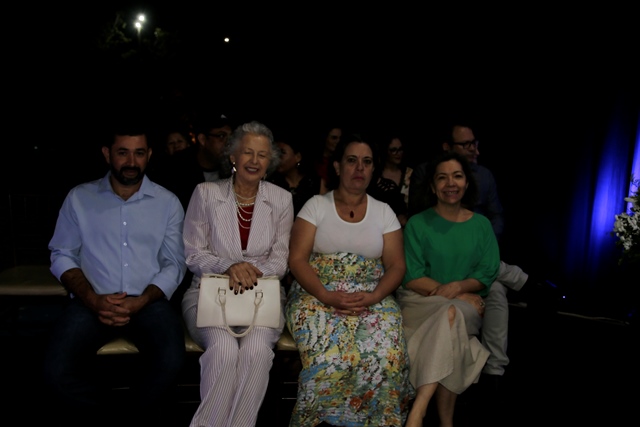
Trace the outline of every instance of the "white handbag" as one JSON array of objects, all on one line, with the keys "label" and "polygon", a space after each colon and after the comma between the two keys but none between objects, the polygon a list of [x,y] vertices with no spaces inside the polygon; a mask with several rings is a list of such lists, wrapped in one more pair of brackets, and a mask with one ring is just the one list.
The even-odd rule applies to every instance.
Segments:
[{"label": "white handbag", "polygon": [[[225,326],[229,333],[236,337],[246,336],[254,326],[261,326],[273,328],[279,327],[281,316],[281,305],[280,280],[275,276],[259,278],[257,286],[250,290],[246,290],[241,294],[235,294],[229,287],[229,279],[227,275],[208,274],[201,277],[197,314],[196,327]],[[236,326],[248,327],[245,331],[238,334],[230,328]]]}]

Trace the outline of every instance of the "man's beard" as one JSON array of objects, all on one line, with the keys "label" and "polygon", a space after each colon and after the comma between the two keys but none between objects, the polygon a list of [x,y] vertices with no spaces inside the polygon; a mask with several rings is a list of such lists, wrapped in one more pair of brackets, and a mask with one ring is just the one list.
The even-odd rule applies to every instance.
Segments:
[{"label": "man's beard", "polygon": [[[135,185],[139,183],[143,179],[144,175],[144,170],[142,170],[138,167],[123,167],[119,170],[116,170],[111,164],[111,172],[115,179],[121,184],[126,186]],[[135,177],[131,178],[124,176],[123,172],[129,170],[136,171],[137,175]]]}]

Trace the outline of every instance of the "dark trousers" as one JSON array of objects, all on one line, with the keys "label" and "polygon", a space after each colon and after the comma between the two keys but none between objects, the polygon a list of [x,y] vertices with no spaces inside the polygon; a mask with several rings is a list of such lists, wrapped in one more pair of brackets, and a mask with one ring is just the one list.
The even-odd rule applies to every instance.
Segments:
[{"label": "dark trousers", "polygon": [[[185,355],[185,345],[183,327],[180,316],[168,300],[158,300],[148,305],[131,317],[131,321],[126,326],[116,327],[108,326],[100,322],[96,314],[87,308],[79,299],[73,298],[51,329],[47,348],[44,359],[44,378],[46,383],[64,406],[73,414],[94,413],[108,404],[101,374],[98,370],[97,358],[111,356],[97,356],[96,352],[103,345],[117,336],[127,336],[139,349],[140,363],[136,363],[135,378],[131,378],[132,392],[128,410],[143,412],[160,404],[175,381],[183,366]],[[120,411],[126,408],[110,408]]]}]

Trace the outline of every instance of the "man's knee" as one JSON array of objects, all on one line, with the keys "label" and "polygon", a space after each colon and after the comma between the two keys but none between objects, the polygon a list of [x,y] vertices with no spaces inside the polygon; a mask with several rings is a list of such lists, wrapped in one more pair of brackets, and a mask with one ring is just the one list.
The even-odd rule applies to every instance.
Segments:
[{"label": "man's knee", "polygon": [[507,303],[507,292],[508,290],[501,282],[496,280],[492,284],[489,290],[488,294],[485,298],[485,302],[489,303],[493,301]]}]

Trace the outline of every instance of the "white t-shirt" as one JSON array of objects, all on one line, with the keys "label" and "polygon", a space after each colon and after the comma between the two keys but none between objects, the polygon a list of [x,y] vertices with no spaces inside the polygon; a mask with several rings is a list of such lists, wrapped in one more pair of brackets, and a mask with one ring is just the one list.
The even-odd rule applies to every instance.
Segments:
[{"label": "white t-shirt", "polygon": [[346,222],[339,217],[334,203],[333,190],[323,195],[315,195],[307,201],[298,214],[299,217],[309,222],[317,227],[313,248],[313,252],[328,254],[340,252],[355,253],[368,258],[378,258],[382,255],[383,245],[383,235],[402,228],[395,214],[388,204],[379,201],[368,195],[367,210],[363,220],[357,223]]}]

